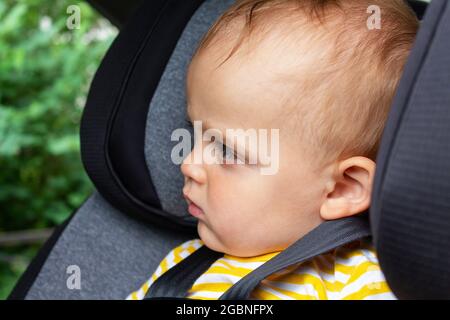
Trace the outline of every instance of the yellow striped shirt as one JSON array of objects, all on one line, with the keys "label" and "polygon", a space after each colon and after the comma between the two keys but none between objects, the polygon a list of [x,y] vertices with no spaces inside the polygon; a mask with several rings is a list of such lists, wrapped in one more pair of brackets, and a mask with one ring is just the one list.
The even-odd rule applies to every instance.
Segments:
[{"label": "yellow striped shirt", "polygon": [[[250,299],[273,300],[326,300],[395,299],[387,284],[379,266],[373,246],[367,241],[361,240],[335,249],[325,254],[316,257],[309,261],[294,265],[272,275],[262,281],[251,294]],[[193,299],[212,300],[217,299],[233,285],[243,277],[281,252],[275,252],[249,258],[242,258],[231,256],[226,254],[217,260],[197,279],[188,293],[187,298]],[[193,239],[182,244],[168,253],[151,277],[136,291],[130,293],[127,299],[132,300],[138,300],[143,299],[153,282],[164,273],[202,246],[203,242],[199,239]]]}]

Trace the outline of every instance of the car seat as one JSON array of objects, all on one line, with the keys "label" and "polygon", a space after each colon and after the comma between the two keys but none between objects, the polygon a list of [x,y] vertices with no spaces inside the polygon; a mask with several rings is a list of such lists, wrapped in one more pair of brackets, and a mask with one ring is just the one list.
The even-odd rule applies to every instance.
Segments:
[{"label": "car seat", "polygon": [[[145,281],[169,251],[186,240],[198,237],[194,218],[187,213],[187,207],[181,192],[184,181],[178,166],[170,161],[171,149],[177,143],[169,138],[175,128],[188,128],[185,123],[185,77],[189,61],[202,36],[217,17],[232,4],[234,0],[145,0],[116,38],[103,60],[92,82],[81,123],[81,150],[84,167],[97,189],[73,215],[54,232],[29,266],[10,295],[9,299],[123,299]],[[425,2],[409,1],[420,18],[425,13],[415,44],[407,64],[389,116],[377,160],[377,167],[370,211],[358,217],[325,223],[281,253],[278,260],[268,262],[244,278],[220,298],[227,299],[246,299],[250,290],[263,278],[280,267],[318,254],[348,241],[372,234],[382,269],[393,292],[399,299],[435,298],[450,299],[450,167],[450,7],[446,0],[433,0],[425,12]],[[157,281],[150,297],[181,298],[197,272],[187,264],[167,276],[166,281]],[[205,267],[221,254],[203,247],[192,260],[193,265]],[[80,269],[81,288],[70,289],[67,285],[71,265]],[[370,217],[370,228],[366,217],[367,213]]]}]

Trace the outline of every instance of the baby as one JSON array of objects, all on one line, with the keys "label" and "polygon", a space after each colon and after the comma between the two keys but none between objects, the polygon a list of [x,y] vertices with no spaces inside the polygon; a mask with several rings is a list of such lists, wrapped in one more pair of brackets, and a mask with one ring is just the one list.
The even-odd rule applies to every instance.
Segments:
[{"label": "baby", "polygon": [[[249,150],[236,147],[245,137],[232,143],[215,138],[210,143],[225,147],[227,155],[243,160],[237,163],[194,162],[194,157],[203,158],[208,144],[196,137],[194,147],[181,166],[185,181],[183,193],[189,205],[189,212],[197,218],[199,238],[186,242],[169,253],[149,280],[127,298],[142,299],[153,282],[168,269],[203,245],[226,254],[197,279],[190,291],[189,298],[216,299],[241,278],[289,246],[325,221],[344,218],[361,213],[369,208],[378,147],[393,97],[418,28],[418,20],[403,0],[239,0],[219,18],[202,40],[190,64],[187,79],[187,113],[191,121],[201,121],[202,129],[216,130],[225,136],[225,129],[279,129],[277,148],[278,167],[275,174],[263,175],[259,169],[264,166],[259,159],[252,163],[248,162]],[[339,248],[265,279],[253,292],[252,299],[394,299],[381,272],[373,248],[368,240],[362,240]]]}]

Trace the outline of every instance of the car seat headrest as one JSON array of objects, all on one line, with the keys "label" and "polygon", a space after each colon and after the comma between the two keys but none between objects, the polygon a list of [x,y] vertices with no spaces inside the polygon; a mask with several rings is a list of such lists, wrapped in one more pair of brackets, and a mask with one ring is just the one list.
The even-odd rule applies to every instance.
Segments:
[{"label": "car seat headrest", "polygon": [[450,299],[450,222],[450,41],[450,6],[446,0],[434,0],[429,6],[419,31],[415,44],[405,68],[386,126],[377,160],[377,168],[370,212],[373,235],[381,266],[389,284],[398,298],[409,299],[432,298],[443,298]]}]

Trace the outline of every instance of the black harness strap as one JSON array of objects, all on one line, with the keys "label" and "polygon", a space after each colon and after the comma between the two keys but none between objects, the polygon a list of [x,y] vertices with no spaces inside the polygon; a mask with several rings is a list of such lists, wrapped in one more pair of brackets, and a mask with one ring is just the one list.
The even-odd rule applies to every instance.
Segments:
[{"label": "black harness strap", "polygon": [[214,251],[205,246],[202,246],[179,263],[167,271],[154,282],[149,289],[144,299],[157,298],[185,298],[189,290],[197,279],[218,259],[225,254]]},{"label": "black harness strap", "polygon": [[[250,294],[259,283],[270,275],[291,265],[300,263],[348,243],[371,235],[367,216],[352,217],[333,221],[326,221],[283,251],[240,280],[218,299],[222,300],[227,299],[237,300],[249,298]],[[152,284],[144,299],[184,298],[194,283],[217,259],[221,258],[223,254],[203,246],[167,271]]]},{"label": "black harness strap", "polygon": [[371,235],[367,218],[363,217],[352,217],[333,221],[328,221],[321,224],[316,228],[270,260],[259,267],[240,280],[219,298],[221,300],[236,300],[249,299],[251,293],[260,282],[272,274],[290,266],[296,264],[306,261],[314,257],[351,242]]}]

